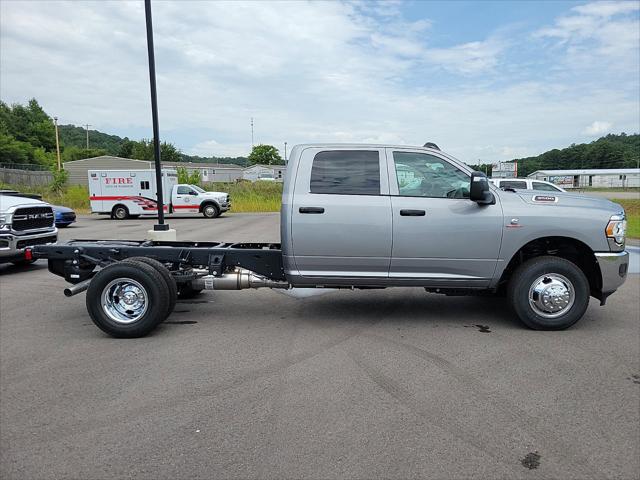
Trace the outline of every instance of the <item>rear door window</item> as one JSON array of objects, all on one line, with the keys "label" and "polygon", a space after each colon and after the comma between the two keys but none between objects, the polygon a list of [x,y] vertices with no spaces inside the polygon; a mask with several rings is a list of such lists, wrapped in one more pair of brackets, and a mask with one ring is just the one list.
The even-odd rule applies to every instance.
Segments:
[{"label": "rear door window", "polygon": [[527,185],[526,181],[501,181],[500,184],[500,188],[504,188],[523,189],[527,189]]},{"label": "rear door window", "polygon": [[316,194],[367,195],[380,195],[380,164],[378,151],[335,150],[317,153],[313,160],[310,184],[310,192]]}]

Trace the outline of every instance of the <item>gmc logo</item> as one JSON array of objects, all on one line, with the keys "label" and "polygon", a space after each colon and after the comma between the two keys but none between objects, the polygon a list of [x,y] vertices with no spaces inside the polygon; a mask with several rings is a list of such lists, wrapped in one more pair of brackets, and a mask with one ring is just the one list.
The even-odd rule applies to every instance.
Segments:
[{"label": "gmc logo", "polygon": [[133,179],[129,177],[130,178],[125,178],[120,177],[116,178],[105,178],[105,182],[107,185],[114,184],[133,184]]}]

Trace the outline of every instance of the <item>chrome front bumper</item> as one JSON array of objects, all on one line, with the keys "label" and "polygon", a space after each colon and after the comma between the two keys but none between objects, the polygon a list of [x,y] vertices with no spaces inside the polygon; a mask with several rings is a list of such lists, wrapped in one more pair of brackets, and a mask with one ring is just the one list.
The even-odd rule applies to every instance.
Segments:
[{"label": "chrome front bumper", "polygon": [[23,235],[15,235],[11,233],[0,233],[0,262],[6,262],[22,258],[26,247],[35,245],[55,243],[57,240],[57,228],[50,231],[39,233],[34,233]]},{"label": "chrome front bumper", "polygon": [[629,262],[629,253],[625,251],[613,253],[595,253],[596,258],[600,268],[602,279],[602,293],[605,298],[619,288],[623,284],[626,279]]}]

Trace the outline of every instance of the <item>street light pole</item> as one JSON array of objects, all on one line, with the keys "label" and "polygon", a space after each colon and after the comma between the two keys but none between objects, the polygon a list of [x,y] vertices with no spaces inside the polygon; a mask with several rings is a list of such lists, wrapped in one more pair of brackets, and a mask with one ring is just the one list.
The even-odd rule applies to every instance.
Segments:
[{"label": "street light pole", "polygon": [[56,143],[57,161],[58,171],[61,171],[62,167],[61,166],[61,161],[59,143],[58,126],[57,122],[58,118],[54,116],[55,134]]},{"label": "street light pole", "polygon": [[157,98],[154,48],[152,23],[151,4],[151,0],[145,0],[145,10],[148,56],[150,85],[153,131],[153,140],[155,163],[157,196],[158,218],[158,222],[153,229],[155,231],[169,231],[169,225],[164,223],[164,211],[162,173],[161,170],[161,156],[159,136],[159,130]]}]

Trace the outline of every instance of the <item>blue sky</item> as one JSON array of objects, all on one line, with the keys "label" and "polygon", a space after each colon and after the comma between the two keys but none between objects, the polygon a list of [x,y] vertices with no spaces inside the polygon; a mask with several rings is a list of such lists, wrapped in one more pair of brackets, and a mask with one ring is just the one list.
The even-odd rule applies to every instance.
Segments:
[{"label": "blue sky", "polygon": [[[245,155],[250,151],[250,117],[255,117],[255,141],[277,145],[311,142],[366,142],[416,144],[432,141],[466,162],[503,160],[540,153],[548,149],[593,140],[606,133],[640,132],[640,2],[416,2],[153,2],[161,136],[190,154],[226,156]],[[151,136],[143,2],[28,2],[0,1],[0,96],[6,102],[23,102],[35,96],[50,114],[59,116],[61,123],[88,124],[103,131],[136,138]]]}]

